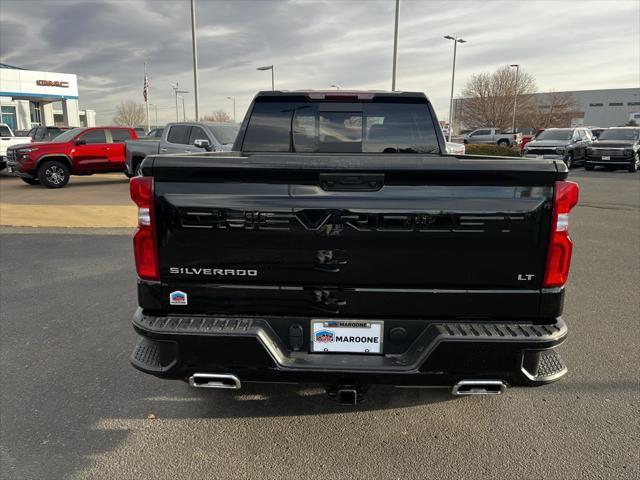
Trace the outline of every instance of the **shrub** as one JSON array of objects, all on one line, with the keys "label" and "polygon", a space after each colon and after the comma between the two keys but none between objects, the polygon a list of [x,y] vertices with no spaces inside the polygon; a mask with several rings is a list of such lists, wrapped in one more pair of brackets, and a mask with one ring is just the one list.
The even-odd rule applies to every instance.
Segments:
[{"label": "shrub", "polygon": [[516,157],[520,157],[520,152],[518,148],[505,147],[494,144],[467,144],[465,152],[470,155],[482,155],[495,156]]}]

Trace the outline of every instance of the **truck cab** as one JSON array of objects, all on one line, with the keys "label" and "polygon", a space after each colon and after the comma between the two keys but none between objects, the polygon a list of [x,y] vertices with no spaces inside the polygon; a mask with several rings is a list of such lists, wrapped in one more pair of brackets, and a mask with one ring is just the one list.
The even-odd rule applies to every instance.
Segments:
[{"label": "truck cab", "polygon": [[159,136],[143,138],[139,140],[126,142],[126,169],[129,176],[139,175],[142,162],[148,155],[174,153],[198,153],[216,151],[229,151],[236,137],[239,127],[233,123],[211,122],[180,122],[178,123],[170,123],[160,130]]}]

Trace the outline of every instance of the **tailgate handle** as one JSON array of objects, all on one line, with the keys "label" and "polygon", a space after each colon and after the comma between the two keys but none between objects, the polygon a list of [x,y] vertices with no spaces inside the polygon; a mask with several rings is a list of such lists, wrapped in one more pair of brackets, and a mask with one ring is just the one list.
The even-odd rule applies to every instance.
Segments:
[{"label": "tailgate handle", "polygon": [[352,173],[348,174],[344,173],[321,173],[319,177],[319,184],[322,189],[328,191],[376,191],[381,189],[384,184],[384,174],[368,174]]}]

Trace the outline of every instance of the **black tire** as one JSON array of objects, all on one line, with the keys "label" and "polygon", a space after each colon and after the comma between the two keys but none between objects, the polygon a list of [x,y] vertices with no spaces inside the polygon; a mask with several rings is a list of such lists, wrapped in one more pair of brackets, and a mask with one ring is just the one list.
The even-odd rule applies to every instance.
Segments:
[{"label": "black tire", "polygon": [[498,141],[497,145],[502,147],[507,148],[509,147],[509,143],[508,140],[502,140]]},{"label": "black tire", "polygon": [[68,167],[65,163],[55,160],[50,160],[43,163],[38,170],[38,178],[41,184],[48,188],[62,188],[68,183],[70,175],[70,171]]},{"label": "black tire", "polygon": [[636,153],[634,159],[630,164],[628,168],[629,173],[634,173],[638,171],[638,169],[640,162],[640,153]]},{"label": "black tire", "polygon": [[584,165],[585,170],[589,171],[593,171],[594,169],[594,165],[592,165],[585,163],[585,167]]},{"label": "black tire", "polygon": [[572,169],[571,168],[573,164],[573,152],[569,152],[565,157],[564,161],[567,166],[568,169]]},{"label": "black tire", "polygon": [[40,185],[40,183],[38,179],[36,178],[31,178],[21,177],[21,180],[27,184],[30,185],[34,186],[36,185]]}]

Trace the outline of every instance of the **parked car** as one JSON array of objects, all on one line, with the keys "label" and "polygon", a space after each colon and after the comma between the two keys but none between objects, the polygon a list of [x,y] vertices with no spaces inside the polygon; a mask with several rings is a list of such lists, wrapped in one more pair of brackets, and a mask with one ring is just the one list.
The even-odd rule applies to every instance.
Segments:
[{"label": "parked car", "polygon": [[640,127],[616,127],[616,128],[603,129],[597,142],[593,144],[587,149],[585,161],[585,170],[593,170],[595,166],[603,166],[609,169],[627,168],[629,172],[636,172],[640,166]]},{"label": "parked car", "polygon": [[125,171],[124,144],[125,140],[138,138],[133,128],[119,127],[93,127],[91,128],[76,128],[68,130],[48,142],[39,142],[11,147],[7,154],[7,167],[9,171],[29,185],[41,184],[49,188],[62,188],[67,184],[71,175],[88,175],[96,173],[121,172]]},{"label": "parked car", "polygon": [[59,135],[64,132],[70,130],[70,127],[43,126],[38,126],[33,128],[26,134],[30,137],[32,142],[46,142],[51,140]]},{"label": "parked car", "polygon": [[164,153],[184,153],[208,151],[229,151],[237,135],[240,126],[230,123],[194,122],[178,122],[169,124],[162,130],[160,139],[148,138],[126,142],[126,167],[128,175],[139,174],[139,167],[146,156]]},{"label": "parked car", "polygon": [[561,317],[572,248],[566,221],[578,198],[578,184],[566,181],[568,170],[562,161],[446,155],[445,141],[430,102],[423,93],[355,91],[260,92],[254,99],[231,152],[154,155],[143,161],[141,175],[131,179],[131,195],[138,208],[139,225],[134,236],[138,302],[132,325],[140,338],[130,360],[135,368],[161,378],[182,380],[197,388],[239,389],[246,382],[321,383],[332,398],[349,405],[360,402],[370,384],[448,387],[453,394],[498,394],[509,386],[535,386],[558,380],[567,370],[555,347],[564,341],[568,330]]},{"label": "parked car", "polygon": [[587,149],[594,141],[589,130],[583,127],[576,128],[550,128],[543,131],[536,136],[536,138],[527,145],[524,150],[524,157],[530,158],[547,159],[562,159],[569,168],[575,164],[583,162],[586,154]]},{"label": "parked car", "polygon": [[520,149],[520,153],[523,154],[525,146],[533,140],[543,129],[524,128],[526,129],[519,129],[518,132],[522,134],[521,141],[519,145]]},{"label": "parked car", "polygon": [[8,124],[0,123],[0,170],[3,170],[6,166],[6,161],[7,151],[11,146],[16,145],[22,144],[30,142],[30,137],[24,136],[16,136]]},{"label": "parked car", "polygon": [[481,128],[464,135],[464,143],[467,144],[477,143],[488,144],[495,144],[506,147],[512,147],[521,143],[522,135],[518,133],[512,133],[506,132],[502,133],[500,129],[492,128]]}]

